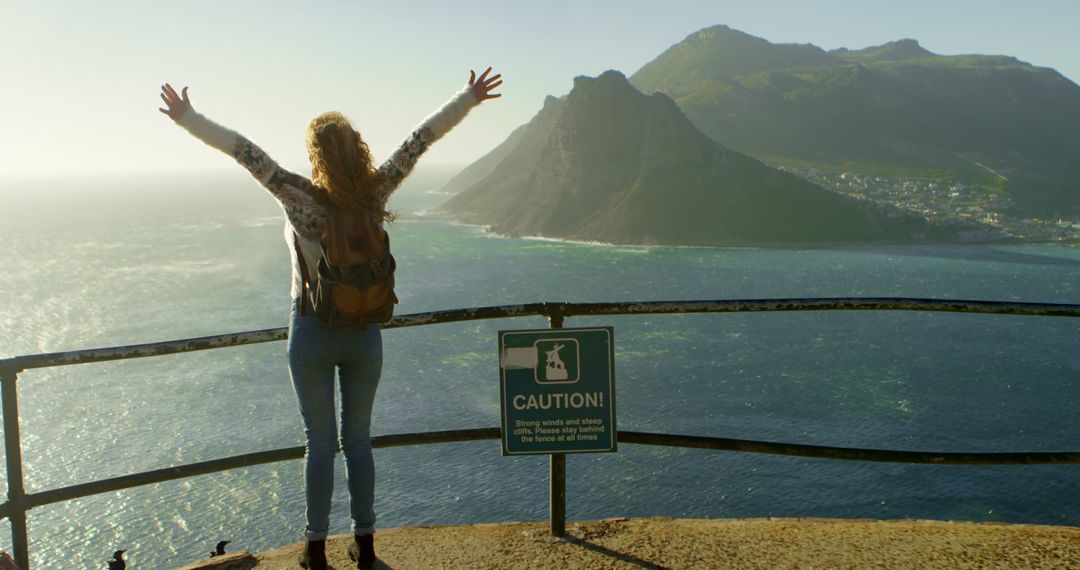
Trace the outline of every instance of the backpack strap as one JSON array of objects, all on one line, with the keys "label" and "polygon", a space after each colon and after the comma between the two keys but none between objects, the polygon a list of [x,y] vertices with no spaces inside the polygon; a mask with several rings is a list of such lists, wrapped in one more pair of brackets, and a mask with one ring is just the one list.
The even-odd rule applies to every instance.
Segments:
[{"label": "backpack strap", "polygon": [[300,239],[297,233],[293,232],[294,244],[294,248],[300,268],[302,281],[300,315],[304,317],[305,311],[305,307],[308,302],[308,294],[310,279],[308,273],[308,268],[299,244]]}]

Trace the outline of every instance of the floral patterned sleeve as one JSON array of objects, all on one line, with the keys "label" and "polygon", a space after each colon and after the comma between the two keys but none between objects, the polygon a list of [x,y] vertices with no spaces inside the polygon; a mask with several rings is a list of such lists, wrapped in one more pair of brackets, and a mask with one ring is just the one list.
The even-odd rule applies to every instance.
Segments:
[{"label": "floral patterned sleeve", "polygon": [[462,120],[470,110],[479,104],[468,85],[438,110],[423,121],[385,162],[380,166],[379,172],[383,181],[379,191],[384,202],[412,170],[420,156],[436,141],[448,132]]},{"label": "floral patterned sleeve", "polygon": [[265,151],[238,133],[215,123],[190,108],[177,123],[208,145],[231,156],[251,173],[257,181],[276,198],[284,210],[289,221],[301,236],[318,239],[325,225],[325,211],[315,200],[314,187],[307,178],[281,168]]}]

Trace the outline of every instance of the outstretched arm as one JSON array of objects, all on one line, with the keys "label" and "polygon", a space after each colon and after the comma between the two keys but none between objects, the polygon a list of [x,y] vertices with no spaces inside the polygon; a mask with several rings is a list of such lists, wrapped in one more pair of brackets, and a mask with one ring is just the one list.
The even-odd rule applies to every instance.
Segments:
[{"label": "outstretched arm", "polygon": [[209,120],[195,112],[188,96],[188,87],[184,87],[179,95],[168,82],[161,87],[160,96],[166,106],[158,110],[208,145],[225,153],[231,155],[238,134]]},{"label": "outstretched arm", "polygon": [[437,111],[424,120],[399,147],[387,161],[382,164],[379,170],[384,181],[380,191],[385,199],[393,192],[414,167],[419,158],[429,146],[458,124],[472,108],[484,101],[502,96],[492,92],[503,83],[500,74],[488,77],[492,70],[489,66],[477,79],[475,71],[470,71],[469,84]]},{"label": "outstretched arm", "polygon": [[234,131],[215,123],[194,110],[188,96],[188,88],[184,87],[179,94],[167,82],[162,88],[161,97],[166,106],[158,109],[198,139],[232,157],[252,174],[262,186],[278,199],[296,229],[305,236],[321,231],[320,209],[316,207],[312,185],[306,178],[283,169],[259,147]]}]

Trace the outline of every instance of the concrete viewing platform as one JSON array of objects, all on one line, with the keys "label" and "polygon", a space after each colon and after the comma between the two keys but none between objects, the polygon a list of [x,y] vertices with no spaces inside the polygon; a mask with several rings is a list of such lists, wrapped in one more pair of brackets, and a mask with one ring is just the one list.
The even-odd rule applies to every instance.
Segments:
[{"label": "concrete viewing platform", "polygon": [[[550,537],[547,523],[510,523],[449,526],[419,526],[380,530],[376,534],[376,550],[379,560],[375,568],[400,570],[450,568],[489,569],[532,569],[835,568],[1080,568],[1080,527],[1022,524],[954,522],[949,521],[791,518],[749,519],[678,519],[660,517],[636,519],[614,519],[568,523],[565,539]],[[297,557],[303,545],[296,544],[256,554],[239,552],[186,566],[182,570],[236,569],[281,570],[298,568]],[[331,569],[355,568],[344,553],[352,535],[337,535],[328,541],[327,552]]]}]

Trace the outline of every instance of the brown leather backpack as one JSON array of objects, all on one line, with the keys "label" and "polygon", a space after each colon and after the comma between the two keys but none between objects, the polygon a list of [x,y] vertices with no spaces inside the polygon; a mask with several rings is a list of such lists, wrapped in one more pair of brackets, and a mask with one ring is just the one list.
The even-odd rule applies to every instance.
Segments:
[{"label": "brown leather backpack", "polygon": [[301,266],[304,291],[318,319],[325,324],[333,326],[366,326],[368,322],[384,323],[392,317],[394,306],[398,301],[394,291],[394,274],[396,263],[390,251],[388,235],[370,211],[349,211],[327,208],[327,227],[321,239],[322,253],[317,265],[317,274],[314,280],[310,279],[296,238],[298,260]]}]

